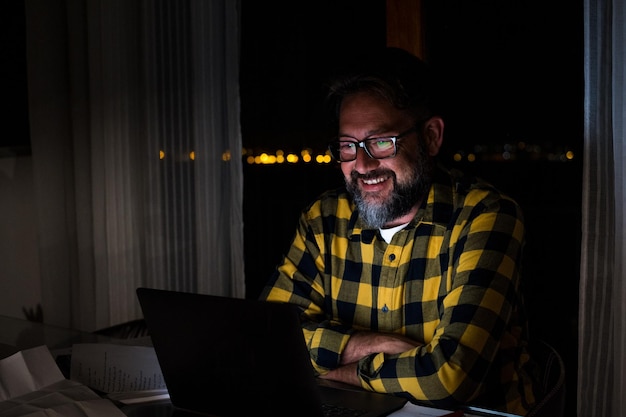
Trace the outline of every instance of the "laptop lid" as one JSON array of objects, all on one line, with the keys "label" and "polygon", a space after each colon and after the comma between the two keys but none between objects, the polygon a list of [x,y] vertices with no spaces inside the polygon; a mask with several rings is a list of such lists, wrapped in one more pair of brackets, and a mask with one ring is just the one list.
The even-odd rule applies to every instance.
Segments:
[{"label": "laptop lid", "polygon": [[170,396],[174,408],[218,416],[249,416],[253,415],[315,417],[322,416],[323,396],[332,395],[334,403],[353,402],[345,405],[371,409],[372,413],[365,416],[382,416],[402,407],[406,401],[396,397],[364,391],[354,387],[348,391],[318,386],[302,334],[297,310],[293,305],[191,293],[144,288],[137,288],[137,294]]}]

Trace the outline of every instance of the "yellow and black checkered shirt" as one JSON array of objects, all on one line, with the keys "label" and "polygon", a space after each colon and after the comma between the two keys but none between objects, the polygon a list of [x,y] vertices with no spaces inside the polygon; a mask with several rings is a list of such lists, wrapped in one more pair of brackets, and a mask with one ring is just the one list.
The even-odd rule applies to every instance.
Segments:
[{"label": "yellow and black checkered shirt", "polygon": [[524,367],[529,358],[526,351],[526,326],[520,287],[520,260],[525,233],[522,213],[518,204],[486,183],[438,166],[427,198],[409,225],[395,234],[388,245],[377,231],[364,225],[349,195],[342,189],[326,192],[303,212],[291,247],[261,296],[262,299],[296,304],[303,309],[303,329],[315,370],[321,374],[339,366],[341,354],[352,332],[361,329],[398,333],[410,337],[424,345],[400,354],[373,354],[360,360],[357,368],[364,389],[404,396],[411,400],[441,407],[454,407],[473,404],[523,415],[534,400],[531,380]]}]

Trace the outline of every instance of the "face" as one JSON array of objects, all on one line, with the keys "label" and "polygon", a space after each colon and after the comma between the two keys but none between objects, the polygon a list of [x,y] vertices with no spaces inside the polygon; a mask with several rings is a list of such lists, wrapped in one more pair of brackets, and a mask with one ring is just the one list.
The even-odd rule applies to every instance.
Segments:
[{"label": "face", "polygon": [[[358,147],[356,160],[340,163],[348,191],[352,194],[363,219],[371,227],[392,227],[409,221],[415,214],[431,183],[432,158],[439,150],[443,128],[443,123],[440,118],[432,118],[424,124],[424,128],[401,137],[396,141],[397,151],[395,158],[375,159],[368,156],[364,149]],[[415,122],[409,114],[397,109],[385,100],[366,93],[358,93],[344,98],[341,108],[339,120],[339,135],[342,140],[350,140],[361,141],[368,138],[395,136],[410,129]]]}]

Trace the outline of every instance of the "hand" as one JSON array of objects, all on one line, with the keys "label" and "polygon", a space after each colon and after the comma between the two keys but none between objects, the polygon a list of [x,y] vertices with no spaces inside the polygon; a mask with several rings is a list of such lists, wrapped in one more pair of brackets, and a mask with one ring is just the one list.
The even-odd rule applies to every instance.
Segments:
[{"label": "hand", "polygon": [[351,336],[342,354],[340,363],[344,365],[357,362],[362,358],[373,353],[382,353],[395,354],[405,352],[421,345],[419,343],[402,335],[387,333],[363,332],[354,332]]}]

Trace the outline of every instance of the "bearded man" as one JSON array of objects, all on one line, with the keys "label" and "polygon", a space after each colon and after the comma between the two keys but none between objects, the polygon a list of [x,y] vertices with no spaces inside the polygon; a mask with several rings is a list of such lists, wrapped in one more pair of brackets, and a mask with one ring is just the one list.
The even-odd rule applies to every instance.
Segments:
[{"label": "bearded man", "polygon": [[318,377],[350,384],[369,390],[405,397],[410,401],[450,409],[473,405],[525,416],[535,401],[530,359],[527,349],[528,335],[520,284],[520,267],[525,230],[521,209],[518,204],[486,182],[446,168],[436,159],[443,141],[444,121],[438,106],[436,83],[427,64],[403,50],[390,48],[360,64],[330,85],[328,99],[336,119],[337,137],[328,145],[344,176],[345,187],[324,193],[302,212],[293,242],[261,295],[262,300],[292,303],[300,308],[303,333]]}]

